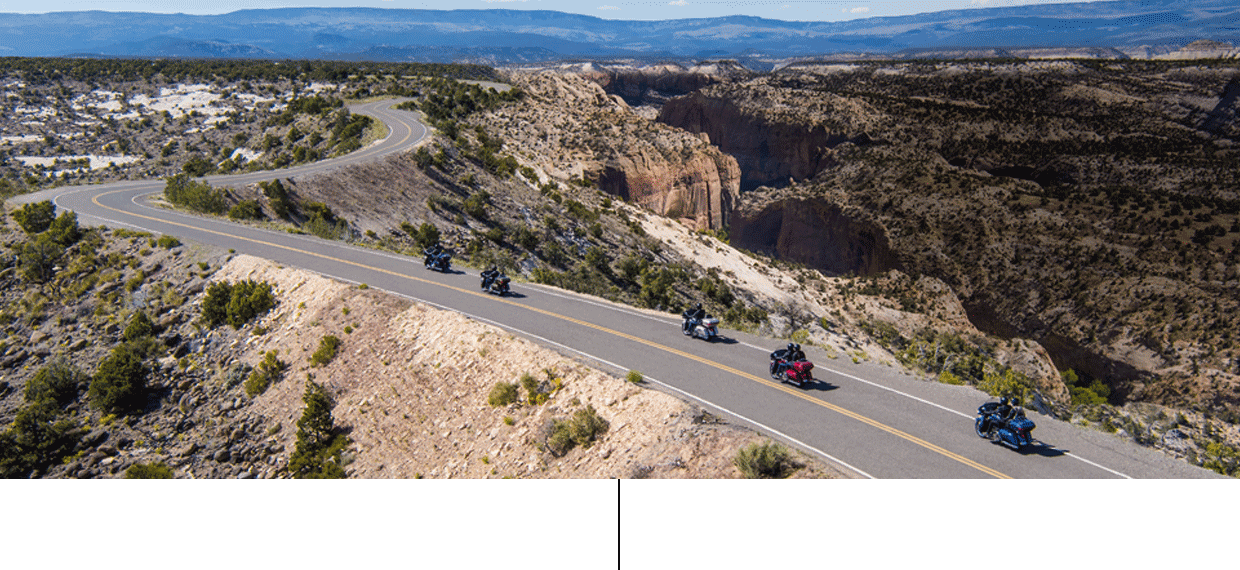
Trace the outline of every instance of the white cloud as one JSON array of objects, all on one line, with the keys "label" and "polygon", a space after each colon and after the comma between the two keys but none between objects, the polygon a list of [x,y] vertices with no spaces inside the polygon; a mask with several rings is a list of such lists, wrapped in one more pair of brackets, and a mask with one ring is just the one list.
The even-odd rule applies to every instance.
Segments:
[{"label": "white cloud", "polygon": [[871,10],[870,9],[869,7],[856,7],[851,9],[849,12],[852,13],[867,13]]},{"label": "white cloud", "polygon": [[[488,3],[497,3],[518,2],[526,2],[529,0],[483,0],[483,2]],[[391,0],[383,0],[386,1],[393,1]]]},{"label": "white cloud", "polygon": [[620,10],[620,8],[615,6],[607,5],[602,6],[598,7],[599,10]]},{"label": "white cloud", "polygon": [[688,2],[684,0],[676,0],[675,1],[669,2],[668,6],[669,5],[676,6],[684,6],[688,5]]}]

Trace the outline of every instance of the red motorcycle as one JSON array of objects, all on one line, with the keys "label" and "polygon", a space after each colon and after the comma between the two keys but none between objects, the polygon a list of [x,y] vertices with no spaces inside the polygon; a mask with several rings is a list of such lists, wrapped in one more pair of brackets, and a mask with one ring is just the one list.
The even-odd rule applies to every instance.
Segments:
[{"label": "red motorcycle", "polygon": [[813,364],[806,360],[798,345],[790,345],[790,348],[778,350],[771,354],[770,374],[773,380],[789,383],[800,388],[814,382],[812,372]]}]

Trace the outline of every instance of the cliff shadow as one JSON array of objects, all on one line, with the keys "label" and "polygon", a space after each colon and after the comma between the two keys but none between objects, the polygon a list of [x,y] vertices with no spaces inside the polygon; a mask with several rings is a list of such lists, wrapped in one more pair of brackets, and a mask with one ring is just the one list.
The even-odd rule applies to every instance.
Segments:
[{"label": "cliff shadow", "polygon": [[871,275],[902,268],[897,256],[891,249],[884,229],[877,225],[850,217],[837,206],[817,198],[795,198],[773,202],[754,214],[734,210],[730,232],[733,246],[769,254],[781,259],[801,263],[830,275]]}]

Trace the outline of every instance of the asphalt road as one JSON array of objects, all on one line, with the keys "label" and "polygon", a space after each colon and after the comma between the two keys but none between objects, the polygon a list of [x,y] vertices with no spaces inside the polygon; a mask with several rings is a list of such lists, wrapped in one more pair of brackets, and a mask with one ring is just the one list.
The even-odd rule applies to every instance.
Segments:
[{"label": "asphalt road", "polygon": [[[1020,453],[978,438],[972,430],[973,411],[990,397],[973,389],[919,380],[884,366],[831,359],[811,346],[806,350],[820,382],[804,390],[773,382],[766,375],[768,353],[785,342],[722,329],[722,342],[708,343],[681,335],[678,316],[654,313],[535,284],[513,283],[514,296],[500,298],[479,292],[477,272],[436,273],[422,268],[421,260],[313,237],[259,229],[150,206],[143,197],[163,191],[162,179],[55,189],[13,198],[16,203],[53,199],[58,207],[76,211],[82,224],[134,228],[226,248],[346,281],[359,283],[472,316],[621,373],[639,370],[650,383],[819,456],[853,476],[883,478],[1206,478],[1218,475],[1101,432],[1075,427],[1034,413],[1036,445]],[[274,172],[208,177],[213,185],[244,185],[266,180],[307,175],[409,149],[428,134],[414,114],[391,109],[393,100],[351,107],[386,123],[392,132],[385,140],[344,157]]]}]

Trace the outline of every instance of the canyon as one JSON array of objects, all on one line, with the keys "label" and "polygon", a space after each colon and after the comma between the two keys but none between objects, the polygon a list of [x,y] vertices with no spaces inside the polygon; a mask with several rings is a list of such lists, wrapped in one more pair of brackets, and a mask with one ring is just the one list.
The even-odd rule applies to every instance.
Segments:
[{"label": "canyon", "polygon": [[[841,63],[795,65],[751,79],[719,76],[710,85],[662,103],[657,121],[703,136],[738,163],[741,193],[725,225],[732,244],[836,275],[877,275],[896,269],[941,278],[961,297],[975,326],[999,336],[1028,338],[1044,344],[1058,366],[1108,383],[1113,403],[1140,401],[1199,406],[1234,415],[1240,402],[1240,363],[1231,342],[1238,299],[1237,206],[1235,157],[1238,69],[1227,62],[1062,61]],[[713,219],[697,222],[720,229]]]}]

